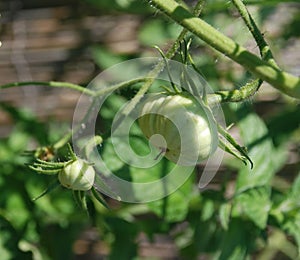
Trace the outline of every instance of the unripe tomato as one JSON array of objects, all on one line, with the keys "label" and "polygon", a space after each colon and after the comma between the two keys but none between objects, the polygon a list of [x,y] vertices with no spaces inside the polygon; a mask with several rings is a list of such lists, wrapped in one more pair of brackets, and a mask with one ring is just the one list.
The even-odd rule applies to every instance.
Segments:
[{"label": "unripe tomato", "polygon": [[149,96],[142,105],[140,116],[138,120],[141,130],[154,146],[163,151],[166,158],[180,165],[194,165],[208,158],[216,149],[218,145],[218,134],[216,126],[211,113],[209,109],[202,105],[191,95],[187,93],[174,94],[173,95],[161,93]]},{"label": "unripe tomato", "polygon": [[95,175],[95,173],[94,168],[85,161],[81,159],[77,158],[78,159],[68,164],[58,173],[58,178],[62,186],[73,190],[77,190],[86,191],[91,189],[94,183]]}]

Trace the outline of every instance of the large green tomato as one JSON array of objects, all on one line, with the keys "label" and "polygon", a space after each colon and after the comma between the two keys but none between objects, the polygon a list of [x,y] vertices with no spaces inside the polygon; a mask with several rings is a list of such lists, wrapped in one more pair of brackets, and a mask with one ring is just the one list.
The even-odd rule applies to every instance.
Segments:
[{"label": "large green tomato", "polygon": [[140,116],[138,120],[140,127],[146,138],[150,140],[150,143],[162,151],[166,158],[177,164],[189,166],[197,164],[206,159],[215,151],[218,145],[218,134],[216,125],[210,110],[199,102],[191,95],[187,93],[173,94],[167,94],[161,93],[152,95],[146,99],[142,105]]}]

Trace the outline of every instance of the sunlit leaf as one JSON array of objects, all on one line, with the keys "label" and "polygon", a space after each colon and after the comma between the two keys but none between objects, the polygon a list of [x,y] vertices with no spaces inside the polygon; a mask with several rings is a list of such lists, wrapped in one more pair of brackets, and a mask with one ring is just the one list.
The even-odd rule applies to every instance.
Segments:
[{"label": "sunlit leaf", "polygon": [[231,204],[227,203],[226,203],[222,205],[221,205],[219,209],[219,214],[220,222],[223,228],[226,230],[228,229],[228,225],[230,220],[231,208]]},{"label": "sunlit leaf", "polygon": [[238,177],[236,187],[236,191],[240,192],[244,190],[258,186],[262,186],[270,184],[272,178],[279,168],[283,165],[286,160],[287,153],[284,148],[275,149],[271,139],[268,134],[268,130],[263,122],[256,114],[252,113],[245,113],[241,118],[238,125],[240,129],[244,144],[248,149],[250,158],[253,160],[254,166],[252,170],[248,167],[241,167]]},{"label": "sunlit leaf", "polygon": [[240,208],[241,212],[241,215],[245,214],[248,218],[254,222],[259,228],[263,229],[266,227],[269,213],[272,203],[270,199],[270,187],[261,187],[259,188],[253,188],[243,192],[236,197],[235,202],[235,206]]}]

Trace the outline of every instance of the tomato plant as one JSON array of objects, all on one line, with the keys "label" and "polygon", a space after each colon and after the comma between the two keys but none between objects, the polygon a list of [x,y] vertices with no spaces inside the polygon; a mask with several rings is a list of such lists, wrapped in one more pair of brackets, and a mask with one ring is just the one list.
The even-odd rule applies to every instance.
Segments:
[{"label": "tomato plant", "polygon": [[[101,38],[92,44],[83,43],[77,48],[85,55],[76,58],[81,62],[70,70],[97,67],[97,72],[133,57],[143,57],[149,53],[157,53],[152,44],[159,44],[163,58],[151,67],[145,77],[139,66],[129,66],[115,74],[107,73],[88,86],[64,81],[40,80],[44,73],[33,75],[34,81],[18,81],[0,85],[0,109],[13,125],[9,126],[9,134],[1,136],[0,151],[1,172],[0,177],[0,251],[1,259],[57,259],[96,254],[114,259],[163,258],[162,251],[168,259],[249,259],[299,259],[300,243],[300,215],[299,207],[300,187],[299,78],[291,74],[283,63],[292,57],[278,59],[285,52],[294,54],[292,42],[298,43],[298,16],[294,12],[294,5],[281,1],[247,1],[233,0],[225,5],[219,1],[199,1],[192,7],[188,1],[161,0],[131,1],[82,0],[79,4],[80,18],[86,32],[88,24],[98,27],[91,32],[93,40],[101,30]],[[4,102],[6,90],[31,94],[26,86],[65,88],[81,94],[86,98],[81,116],[72,129],[58,121],[39,118],[14,102]],[[142,162],[150,159],[153,165],[148,167],[123,160],[114,149],[117,143],[121,155],[131,154],[129,148],[137,154]],[[130,118],[135,113],[137,121],[129,126],[128,143],[122,142],[122,132],[116,132],[126,118]],[[137,20],[135,40],[116,45],[117,36],[128,35],[127,28]],[[130,22],[118,22],[119,27],[107,29],[110,23],[102,22],[117,14],[123,19],[130,16]],[[186,71],[187,66],[204,77],[214,91],[207,91],[206,84],[196,80]],[[90,116],[99,104],[92,136],[83,135],[90,127]],[[228,128],[221,124],[213,111],[216,106],[222,107]],[[184,64],[183,69],[171,74],[170,59]],[[73,16],[51,25],[48,30],[61,24],[69,29]],[[262,28],[269,23],[279,27],[274,34]],[[168,83],[159,78],[162,71],[170,73]],[[254,42],[249,48],[243,47],[239,38],[244,35],[247,39],[246,46]],[[220,151],[226,152],[221,165],[216,164]],[[284,19],[287,12],[286,24],[277,24],[276,15]],[[204,190],[198,181],[202,178],[209,178]],[[70,64],[58,68],[56,62],[54,72],[70,68]],[[2,48],[11,43],[4,36]],[[159,194],[159,199],[142,200],[154,195]],[[114,116],[124,107],[116,123]],[[64,44],[56,40],[43,42],[55,42],[56,47]],[[156,148],[154,157],[148,142]],[[57,91],[57,98],[68,96]],[[66,75],[54,79],[68,80]],[[155,183],[155,188],[149,188],[148,183]],[[213,179],[206,173],[216,173]],[[117,139],[111,140],[115,130]],[[90,55],[88,63],[83,56]],[[58,13],[69,14],[61,9]],[[130,78],[131,73],[139,76]],[[45,112],[48,105],[45,101]]]}]

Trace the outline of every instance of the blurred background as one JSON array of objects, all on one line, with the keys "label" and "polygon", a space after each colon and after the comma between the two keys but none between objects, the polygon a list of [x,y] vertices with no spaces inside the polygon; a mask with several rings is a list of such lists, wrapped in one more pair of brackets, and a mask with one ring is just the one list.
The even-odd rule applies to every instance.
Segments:
[{"label": "blurred background", "polygon": [[[197,192],[197,175],[184,185],[183,197],[172,198],[171,206],[163,206],[161,201],[147,205],[130,205],[107,199],[112,209],[110,213],[100,205],[90,202],[93,214],[89,217],[77,207],[70,193],[57,190],[35,202],[31,200],[44,190],[50,182],[50,177],[34,174],[24,164],[30,160],[22,155],[23,151],[50,144],[59,139],[69,128],[73,118],[73,112],[80,94],[76,91],[37,86],[28,86],[21,88],[0,89],[0,253],[1,259],[212,259],[212,256],[222,259],[229,259],[230,254],[223,254],[225,248],[241,251],[235,256],[251,257],[255,259],[293,259],[297,254],[295,239],[285,235],[281,228],[272,229],[272,217],[268,217],[268,225],[255,229],[252,217],[242,215],[232,220],[240,226],[247,222],[244,233],[235,234],[236,230],[226,229],[220,221],[220,205],[229,197],[242,168],[231,156],[224,161],[217,176],[204,193]],[[117,63],[137,57],[159,56],[153,46],[157,45],[165,51],[179,34],[182,29],[157,12],[144,1],[136,0],[11,0],[0,2],[0,85],[18,81],[67,81],[85,86],[102,71]],[[259,117],[280,163],[264,170],[273,172],[270,183],[273,192],[270,201],[275,204],[285,197],[300,169],[299,103],[281,94],[264,83],[258,94],[241,105],[224,105],[223,109],[228,124],[237,122],[242,114],[253,113]],[[295,75],[300,75],[300,43],[299,32],[300,22],[299,3],[291,1],[245,1],[271,47],[275,57],[282,68]],[[200,40],[193,39],[191,51],[197,66],[213,89],[230,89],[242,86],[251,77],[244,69],[210,48]],[[216,1],[207,1],[201,16],[205,20],[253,52],[258,54],[258,48],[232,4]],[[247,143],[242,131],[240,138],[238,128],[234,126],[231,133]],[[121,92],[123,98],[130,98],[133,93]],[[269,245],[263,238],[273,234]],[[273,155],[269,150],[264,150],[266,157]],[[196,1],[184,1],[191,7]],[[228,237],[233,239],[231,244],[225,244]],[[256,129],[251,120],[253,131],[248,129],[252,134]],[[252,239],[247,240],[250,231]]]}]

